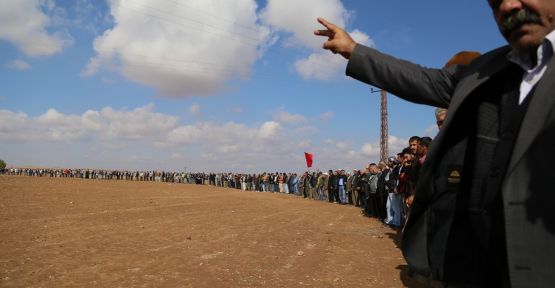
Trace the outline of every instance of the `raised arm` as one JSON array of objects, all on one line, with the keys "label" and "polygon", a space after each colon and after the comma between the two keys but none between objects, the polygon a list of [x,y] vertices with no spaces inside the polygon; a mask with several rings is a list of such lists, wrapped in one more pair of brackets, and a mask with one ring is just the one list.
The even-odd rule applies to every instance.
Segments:
[{"label": "raised arm", "polygon": [[374,49],[356,43],[346,31],[322,18],[318,18],[318,22],[322,24],[326,29],[313,31],[315,35],[328,37],[327,41],[323,43],[323,48],[334,53],[338,53],[349,60],[346,71],[347,75],[365,83],[381,88],[408,101],[440,107],[448,107],[457,79],[456,74],[458,67],[447,69],[431,69],[384,54]]}]

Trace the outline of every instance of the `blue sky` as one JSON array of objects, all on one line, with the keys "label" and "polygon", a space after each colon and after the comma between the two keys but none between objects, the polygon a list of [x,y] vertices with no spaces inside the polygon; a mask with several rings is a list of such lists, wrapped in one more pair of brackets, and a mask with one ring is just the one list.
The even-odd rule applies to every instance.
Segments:
[{"label": "blue sky", "polygon": [[[383,52],[429,67],[440,67],[453,55],[462,50],[484,52],[505,44],[497,29],[486,1],[316,0],[302,1],[280,0],[188,0],[75,0],[5,0],[0,4],[0,158],[14,166],[68,167],[81,168],[259,172],[266,171],[301,171],[305,169],[303,151],[314,153],[314,169],[360,168],[379,159],[379,93],[370,94],[370,87],[345,76],[346,61],[320,48],[324,40],[312,35],[312,31],[321,28],[314,18],[321,16],[347,29],[358,42],[375,47]],[[389,95],[389,113],[390,155],[402,149],[411,135],[435,136],[433,108],[409,103]]]}]

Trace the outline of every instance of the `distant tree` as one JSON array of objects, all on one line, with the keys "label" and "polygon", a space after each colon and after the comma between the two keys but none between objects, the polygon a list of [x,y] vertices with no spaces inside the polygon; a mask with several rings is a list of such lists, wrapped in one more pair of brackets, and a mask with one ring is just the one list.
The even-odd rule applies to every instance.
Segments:
[{"label": "distant tree", "polygon": [[5,169],[6,165],[6,162],[4,160],[0,159],[0,170]]}]

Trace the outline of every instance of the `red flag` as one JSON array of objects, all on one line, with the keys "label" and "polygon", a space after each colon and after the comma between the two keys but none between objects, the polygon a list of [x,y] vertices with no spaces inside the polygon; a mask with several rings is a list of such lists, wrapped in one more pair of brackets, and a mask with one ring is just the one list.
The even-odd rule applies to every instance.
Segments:
[{"label": "red flag", "polygon": [[312,167],[313,159],[313,155],[309,153],[305,152],[305,156],[307,167],[308,168]]}]

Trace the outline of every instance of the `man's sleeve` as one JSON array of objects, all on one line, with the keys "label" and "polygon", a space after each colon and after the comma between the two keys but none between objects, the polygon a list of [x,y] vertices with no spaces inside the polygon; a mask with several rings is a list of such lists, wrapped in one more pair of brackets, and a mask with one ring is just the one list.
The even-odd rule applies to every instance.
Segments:
[{"label": "man's sleeve", "polygon": [[383,89],[408,101],[421,104],[431,105],[437,107],[448,107],[455,87],[457,83],[458,68],[440,69],[436,69],[426,68],[419,65],[384,54],[372,48],[357,44],[352,53],[346,69],[346,75],[373,86]]}]

